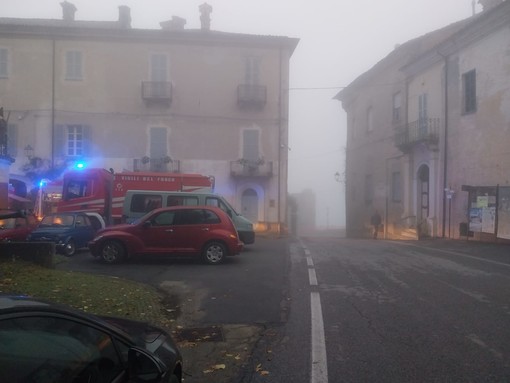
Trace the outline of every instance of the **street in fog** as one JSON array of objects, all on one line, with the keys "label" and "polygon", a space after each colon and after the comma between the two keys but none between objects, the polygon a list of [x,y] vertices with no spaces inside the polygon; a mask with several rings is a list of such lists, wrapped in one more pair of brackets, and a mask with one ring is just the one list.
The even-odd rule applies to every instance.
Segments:
[{"label": "street in fog", "polygon": [[[286,326],[268,334],[259,346],[258,359],[272,374],[272,381],[291,382],[445,382],[488,381],[501,382],[510,380],[510,345],[508,292],[510,288],[510,264],[507,247],[476,243],[441,241],[392,242],[379,240],[315,239],[308,238],[291,244],[291,258],[292,262],[290,284],[291,307],[289,320]],[[325,364],[323,360],[315,360],[311,364],[310,349],[321,347],[320,340],[314,339],[314,324],[310,319],[310,296],[318,291],[321,301],[325,342],[323,351],[327,356],[327,374],[322,373],[313,366]],[[316,276],[318,286],[311,286],[310,274]],[[249,382],[263,382],[260,377]]]}]

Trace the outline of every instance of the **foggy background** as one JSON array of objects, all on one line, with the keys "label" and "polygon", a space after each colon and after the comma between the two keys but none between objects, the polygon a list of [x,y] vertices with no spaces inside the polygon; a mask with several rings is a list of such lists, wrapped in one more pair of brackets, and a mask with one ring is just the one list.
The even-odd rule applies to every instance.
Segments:
[{"label": "foggy background", "polygon": [[[344,169],[346,118],[339,101],[332,100],[336,93],[391,52],[397,45],[472,15],[474,10],[480,13],[481,7],[472,0],[314,0],[206,0],[213,8],[211,16],[211,30],[228,32],[295,37],[301,39],[290,61],[289,180],[289,193],[296,193],[311,188],[316,195],[317,225],[321,228],[342,227],[345,223],[344,183],[334,179],[337,171],[343,180]],[[199,6],[204,0],[68,0],[77,7],[76,20],[93,20],[114,21],[118,19],[118,5],[130,6],[133,28],[161,29],[159,23],[171,19],[174,15],[186,19],[185,29],[200,29]],[[61,0],[0,0],[0,17],[62,19]]]}]

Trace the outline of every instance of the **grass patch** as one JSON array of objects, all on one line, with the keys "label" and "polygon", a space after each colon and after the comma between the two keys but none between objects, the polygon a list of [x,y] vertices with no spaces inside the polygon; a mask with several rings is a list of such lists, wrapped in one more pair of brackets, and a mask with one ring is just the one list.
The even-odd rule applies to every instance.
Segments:
[{"label": "grass patch", "polygon": [[147,321],[159,326],[171,328],[173,321],[167,314],[161,303],[161,297],[157,290],[146,285],[135,282],[114,277],[44,268],[28,262],[6,260],[0,262],[0,293],[6,294],[27,295],[67,305],[92,314],[101,315],[123,317],[135,320]]}]

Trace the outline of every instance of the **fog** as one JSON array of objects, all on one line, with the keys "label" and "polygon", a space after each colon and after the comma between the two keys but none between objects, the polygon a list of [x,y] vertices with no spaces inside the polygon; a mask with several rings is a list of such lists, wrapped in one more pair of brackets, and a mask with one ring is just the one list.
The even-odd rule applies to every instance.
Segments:
[{"label": "fog", "polygon": [[[472,0],[314,0],[206,0],[213,7],[210,29],[218,31],[296,37],[300,42],[291,60],[290,86],[289,147],[289,193],[296,193],[311,188],[316,195],[317,225],[321,227],[339,227],[345,224],[343,173],[344,169],[346,118],[339,102],[332,99],[336,93],[391,52],[399,44],[472,15],[474,10],[479,13],[481,7]],[[187,19],[186,28],[195,29],[201,28],[198,7],[204,0],[68,0],[77,7],[76,20],[118,20],[118,5],[130,6],[133,28],[160,28],[159,23],[177,16]],[[0,17],[41,18],[62,18],[61,0],[1,0]],[[340,179],[334,177],[338,171]]]}]

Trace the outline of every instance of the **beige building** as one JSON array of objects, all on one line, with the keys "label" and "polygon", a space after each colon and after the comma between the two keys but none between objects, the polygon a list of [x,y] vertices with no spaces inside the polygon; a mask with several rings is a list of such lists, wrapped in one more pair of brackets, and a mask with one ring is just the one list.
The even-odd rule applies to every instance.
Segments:
[{"label": "beige building", "polygon": [[510,1],[480,1],[484,11],[469,18],[400,45],[370,70],[359,77],[336,96],[347,113],[348,127],[346,167],[346,183],[347,235],[352,236],[368,236],[370,232],[370,217],[376,209],[383,217],[385,238],[411,238],[426,237],[471,238],[483,240],[510,239],[510,28]]},{"label": "beige building", "polygon": [[8,115],[8,152],[15,160],[10,173],[21,173],[28,156],[39,159],[39,167],[59,168],[82,159],[91,167],[111,168],[118,172],[123,170],[198,173],[215,177],[215,191],[224,196],[260,229],[279,229],[286,216],[287,176],[287,145],[288,135],[288,111],[289,61],[299,39],[294,38],[225,33],[212,30],[210,24],[211,7],[205,3],[200,8],[201,30],[185,29],[186,20],[176,17],[161,23],[161,29],[131,29],[131,16],[129,7],[120,6],[118,21],[98,22],[75,20],[75,5],[64,1],[62,20],[20,19],[0,18],[0,104]]}]

